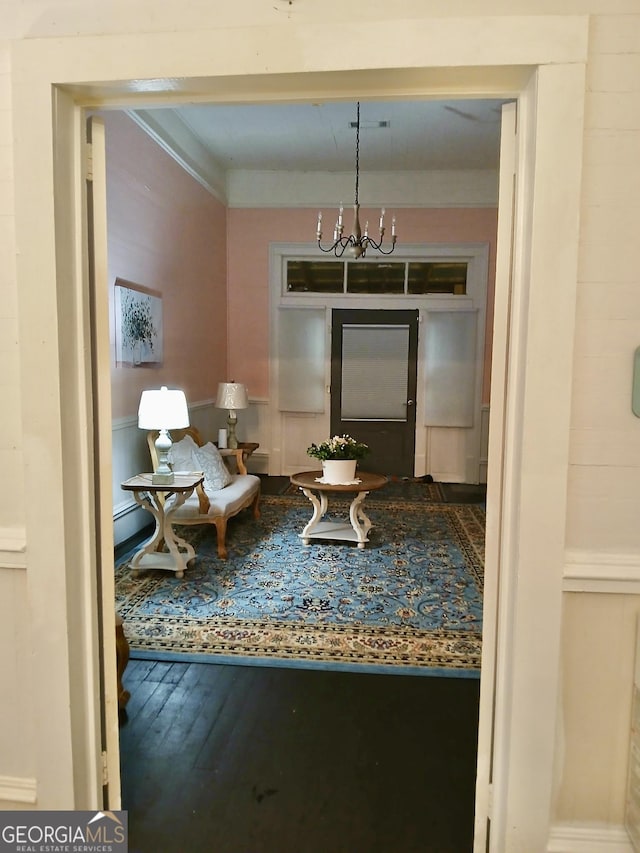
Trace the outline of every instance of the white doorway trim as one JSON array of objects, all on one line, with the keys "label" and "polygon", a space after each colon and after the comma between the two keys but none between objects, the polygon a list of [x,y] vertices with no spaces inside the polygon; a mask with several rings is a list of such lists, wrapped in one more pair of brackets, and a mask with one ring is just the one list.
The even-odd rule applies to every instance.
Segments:
[{"label": "white doorway trim", "polygon": [[[270,244],[269,263],[270,295],[270,334],[269,415],[271,443],[269,473],[279,475],[294,473],[305,460],[303,446],[295,446],[290,466],[286,464],[288,441],[287,418],[292,415],[299,425],[302,419],[307,422],[307,429],[294,429],[297,445],[302,438],[305,449],[317,436],[329,432],[331,368],[331,310],[336,308],[387,310],[419,309],[420,315],[418,351],[414,469],[417,476],[433,473],[427,462],[428,429],[424,409],[425,365],[425,317],[429,311],[477,311],[477,318],[475,386],[473,391],[474,423],[465,433],[465,482],[477,482],[480,469],[482,409],[482,396],[489,262],[489,244],[484,242],[402,244],[393,255],[392,263],[404,263],[412,261],[465,261],[468,265],[467,293],[455,296],[447,294],[398,295],[291,293],[286,290],[287,260],[317,260],[335,263],[335,256],[318,258],[317,244],[275,243]],[[326,335],[323,367],[325,400],[323,412],[306,413],[281,411],[279,404],[280,377],[279,356],[281,336],[279,330],[281,309],[289,307],[326,309]]]},{"label": "white doorway trim", "polygon": [[204,32],[131,34],[20,41],[13,46],[12,64],[20,350],[26,495],[60,494],[60,501],[29,501],[26,511],[27,579],[31,621],[33,681],[41,695],[61,698],[38,717],[36,746],[39,808],[98,806],[90,783],[96,767],[94,715],[81,709],[96,678],[98,633],[82,609],[87,600],[95,540],[92,516],[84,500],[91,488],[90,453],[83,440],[92,395],[83,372],[83,355],[88,342],[80,132],[81,105],[144,107],[184,99],[264,100],[378,96],[519,97],[523,106],[523,143],[519,165],[514,292],[517,297],[509,351],[510,401],[506,424],[513,503],[504,505],[499,535],[509,546],[504,567],[513,579],[510,623],[498,625],[498,642],[510,650],[497,677],[496,703],[501,712],[500,761],[495,767],[491,850],[544,849],[550,821],[560,653],[561,597],[580,188],[585,67],[589,18],[564,16],[359,21],[357,30],[313,23],[278,28],[250,26]]}]

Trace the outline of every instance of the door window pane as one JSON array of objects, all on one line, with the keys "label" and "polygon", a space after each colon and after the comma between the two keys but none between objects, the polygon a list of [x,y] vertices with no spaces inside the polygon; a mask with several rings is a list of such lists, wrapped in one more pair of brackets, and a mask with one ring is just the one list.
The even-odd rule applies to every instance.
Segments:
[{"label": "door window pane", "polygon": [[462,295],[466,294],[467,276],[468,263],[464,262],[410,262],[408,273],[408,294],[449,294]]},{"label": "door window pane", "polygon": [[342,420],[390,420],[407,421],[407,398],[409,335],[409,325],[345,325],[343,327],[342,356],[342,383],[341,414]]},{"label": "door window pane", "polygon": [[347,292],[351,294],[404,294],[405,263],[366,262],[359,260],[347,264]]}]

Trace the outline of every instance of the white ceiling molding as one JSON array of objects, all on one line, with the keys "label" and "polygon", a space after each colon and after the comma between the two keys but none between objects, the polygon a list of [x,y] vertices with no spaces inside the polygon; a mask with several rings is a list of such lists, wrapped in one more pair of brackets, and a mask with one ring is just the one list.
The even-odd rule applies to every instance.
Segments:
[{"label": "white ceiling molding", "polygon": [[[230,169],[226,173],[207,148],[183,121],[176,109],[126,111],[131,118],[196,180],[223,203],[232,208],[279,208],[328,206],[334,207],[341,202],[348,208],[352,203],[354,195],[354,171],[339,172]],[[426,208],[497,207],[497,171],[493,169],[461,169],[457,170],[383,171],[361,172],[360,192],[362,207]]]},{"label": "white ceiling molding", "polygon": [[[457,171],[384,172],[360,173],[360,200],[363,208],[383,206],[397,208],[497,207],[497,172],[493,170],[461,170]],[[335,207],[341,202],[349,209],[354,199],[354,173],[300,172],[232,170],[227,174],[228,207],[309,207],[324,206]]]},{"label": "white ceiling molding", "polygon": [[188,173],[221,202],[227,203],[226,179],[224,170],[220,167],[206,148],[182,120],[177,111],[170,109],[161,110],[126,110],[127,114],[166,152],[184,168]]}]

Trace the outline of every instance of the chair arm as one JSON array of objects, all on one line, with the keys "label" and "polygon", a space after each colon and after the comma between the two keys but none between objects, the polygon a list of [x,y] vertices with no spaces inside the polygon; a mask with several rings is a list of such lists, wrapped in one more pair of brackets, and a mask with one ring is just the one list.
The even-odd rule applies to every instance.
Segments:
[{"label": "chair arm", "polygon": [[210,507],[210,502],[209,498],[204,490],[202,483],[199,483],[196,488],[196,492],[198,496],[199,504],[199,511],[201,515],[207,515],[209,511]]}]

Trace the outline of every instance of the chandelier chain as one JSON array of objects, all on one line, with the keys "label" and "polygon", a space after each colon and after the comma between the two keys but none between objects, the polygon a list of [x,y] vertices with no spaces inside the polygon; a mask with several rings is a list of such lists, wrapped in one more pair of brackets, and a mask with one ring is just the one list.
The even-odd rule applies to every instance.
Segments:
[{"label": "chandelier chain", "polygon": [[356,136],[356,164],[355,187],[355,204],[359,205],[359,160],[360,138],[360,102],[357,102]]},{"label": "chandelier chain", "polygon": [[355,259],[364,257],[369,247],[383,255],[388,255],[394,252],[397,239],[396,234],[395,215],[392,220],[391,241],[387,248],[383,247],[385,232],[384,220],[385,208],[381,209],[379,224],[379,239],[375,239],[369,235],[369,222],[365,222],[364,233],[362,233],[359,217],[359,166],[360,144],[360,103],[358,100],[355,126],[356,132],[355,187],[354,220],[352,233],[345,237],[343,227],[343,206],[341,202],[333,233],[333,242],[327,247],[322,246],[322,211],[319,210],[316,231],[316,236],[318,247],[322,252],[331,253],[340,258],[348,249],[351,256]]}]

